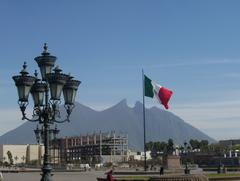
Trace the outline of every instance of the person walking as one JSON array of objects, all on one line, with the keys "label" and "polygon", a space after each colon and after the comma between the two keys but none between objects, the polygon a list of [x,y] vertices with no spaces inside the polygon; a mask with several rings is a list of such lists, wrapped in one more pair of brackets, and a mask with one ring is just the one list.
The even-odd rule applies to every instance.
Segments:
[{"label": "person walking", "polygon": [[164,167],[162,165],[160,168],[160,175],[163,175],[164,173]]},{"label": "person walking", "polygon": [[108,173],[107,171],[107,181],[114,181],[113,178],[112,174],[113,172],[111,169]]}]

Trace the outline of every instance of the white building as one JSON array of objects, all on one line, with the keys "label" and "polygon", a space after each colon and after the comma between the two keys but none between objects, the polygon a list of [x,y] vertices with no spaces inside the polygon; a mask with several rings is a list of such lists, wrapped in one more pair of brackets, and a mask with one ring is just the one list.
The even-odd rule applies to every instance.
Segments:
[{"label": "white building", "polygon": [[9,158],[8,157],[8,152],[9,150],[12,155],[13,161],[14,164],[23,163],[28,163],[32,161],[39,161],[39,164],[43,156],[44,152],[44,146],[42,145],[28,145],[30,144],[24,145],[7,145],[3,144],[5,145],[0,145],[0,160],[4,162],[10,162]]},{"label": "white building", "polygon": [[[138,152],[128,151],[128,156],[129,160],[138,160],[139,161],[144,160],[145,155],[144,152]],[[146,160],[148,160],[152,159],[151,156],[151,151],[147,151],[146,154]]]}]

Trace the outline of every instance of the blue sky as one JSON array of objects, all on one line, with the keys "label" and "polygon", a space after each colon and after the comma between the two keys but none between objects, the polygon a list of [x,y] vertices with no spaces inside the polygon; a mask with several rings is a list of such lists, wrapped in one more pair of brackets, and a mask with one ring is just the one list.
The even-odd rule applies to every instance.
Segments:
[{"label": "blue sky", "polygon": [[[135,101],[142,100],[141,68],[152,79],[175,92],[170,103],[170,111],[176,114],[192,125],[197,127],[209,135],[216,139],[239,138],[240,121],[240,75],[239,71],[240,63],[240,20],[239,1],[207,0],[198,1],[184,0],[144,0],[123,0],[119,1],[105,0],[73,1],[61,0],[43,1],[21,0],[1,0],[0,5],[0,58],[1,62],[0,71],[0,112],[2,119],[1,134],[21,124],[19,108],[16,101],[17,97],[16,90],[11,77],[19,72],[24,61],[27,61],[29,73],[38,68],[34,58],[42,52],[43,42],[48,42],[50,52],[58,57],[57,64],[67,73],[71,72],[76,78],[82,81],[77,97],[77,101],[98,110],[102,110],[115,104],[122,99],[126,98],[130,106],[134,106]],[[161,106],[150,99],[146,98],[147,106]]]}]

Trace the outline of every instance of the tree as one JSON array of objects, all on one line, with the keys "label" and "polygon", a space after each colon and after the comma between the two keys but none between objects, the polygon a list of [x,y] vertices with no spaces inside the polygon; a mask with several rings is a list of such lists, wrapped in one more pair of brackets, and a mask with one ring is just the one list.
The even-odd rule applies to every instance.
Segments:
[{"label": "tree", "polygon": [[167,143],[165,142],[159,142],[159,144],[157,146],[158,151],[161,152],[165,152],[167,148]]},{"label": "tree", "polygon": [[9,159],[10,165],[13,165],[13,160],[12,153],[9,151],[7,151],[8,161]]},{"label": "tree", "polygon": [[151,156],[152,158],[156,158],[163,152],[165,155],[167,151],[166,152],[167,148],[167,143],[165,142],[161,142],[159,141],[155,142],[149,141],[151,142],[146,143],[146,149],[147,151],[151,151]]},{"label": "tree", "polygon": [[209,145],[207,144],[209,144],[208,140],[201,140],[200,143],[200,148],[202,152],[208,152],[209,150]]},{"label": "tree", "polygon": [[212,144],[208,146],[210,151],[211,151],[220,156],[224,154],[226,150],[226,147],[225,146],[218,143],[214,143],[216,144]]},{"label": "tree", "polygon": [[184,152],[184,148],[181,144],[179,148],[181,154],[182,153]]},{"label": "tree", "polygon": [[18,158],[17,156],[16,156],[14,157],[15,163],[16,165]]},{"label": "tree", "polygon": [[147,151],[152,151],[153,148],[153,144],[155,144],[151,141],[147,143],[146,144],[145,146]]},{"label": "tree", "polygon": [[208,140],[201,140],[200,145],[201,147],[208,146],[209,143]]},{"label": "tree", "polygon": [[148,151],[163,152],[166,150],[167,144],[166,142],[158,142],[160,141],[155,142],[149,141],[151,142],[146,143],[146,150]]},{"label": "tree", "polygon": [[23,163],[25,163],[25,156],[22,156],[21,158]]},{"label": "tree", "polygon": [[232,150],[240,150],[240,144],[237,144],[232,146]]},{"label": "tree", "polygon": [[196,149],[200,149],[200,142],[197,140],[191,139],[189,142],[189,143],[194,151],[195,148]]}]

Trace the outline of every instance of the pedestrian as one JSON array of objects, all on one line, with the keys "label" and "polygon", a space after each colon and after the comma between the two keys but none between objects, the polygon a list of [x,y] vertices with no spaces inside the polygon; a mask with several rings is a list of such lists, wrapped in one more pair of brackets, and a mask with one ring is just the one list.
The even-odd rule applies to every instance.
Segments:
[{"label": "pedestrian", "polygon": [[112,174],[113,172],[111,169],[108,173],[107,171],[107,181],[114,181],[113,178]]},{"label": "pedestrian", "polygon": [[220,174],[221,172],[221,164],[219,164],[217,169],[217,173]]},{"label": "pedestrian", "polygon": [[162,165],[160,168],[160,175],[163,175],[164,173],[164,169]]}]

